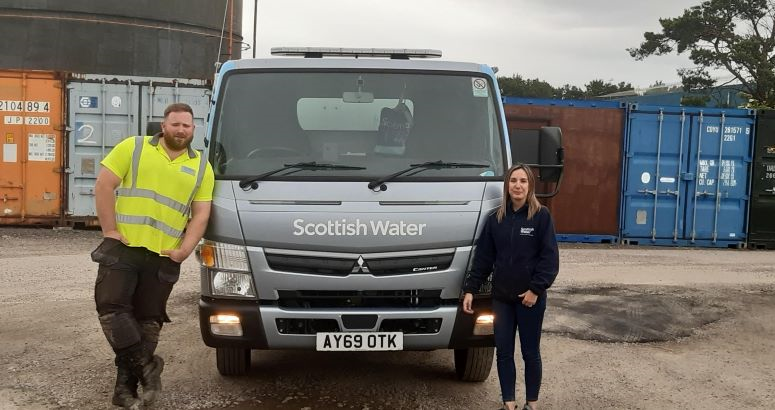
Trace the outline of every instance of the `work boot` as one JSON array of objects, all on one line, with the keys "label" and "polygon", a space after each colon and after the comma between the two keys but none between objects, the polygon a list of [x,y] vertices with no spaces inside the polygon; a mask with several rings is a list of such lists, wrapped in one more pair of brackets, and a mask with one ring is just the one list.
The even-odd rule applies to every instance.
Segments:
[{"label": "work boot", "polygon": [[143,388],[141,396],[144,404],[152,404],[158,397],[162,388],[160,375],[163,370],[164,362],[159,356],[147,354],[141,347],[137,346],[130,350],[124,357],[132,374],[138,379]]},{"label": "work boot", "polygon": [[160,376],[163,370],[164,362],[162,358],[157,355],[153,355],[151,361],[144,366],[142,370],[142,377],[139,378],[143,388],[142,394],[143,404],[150,404],[156,401],[162,390],[162,385]]},{"label": "work boot", "polygon": [[138,379],[133,375],[128,367],[127,368],[122,362],[117,368],[117,373],[116,382],[112,399],[112,404],[128,409],[139,410],[142,408],[142,400],[138,398],[137,391],[137,387]]}]

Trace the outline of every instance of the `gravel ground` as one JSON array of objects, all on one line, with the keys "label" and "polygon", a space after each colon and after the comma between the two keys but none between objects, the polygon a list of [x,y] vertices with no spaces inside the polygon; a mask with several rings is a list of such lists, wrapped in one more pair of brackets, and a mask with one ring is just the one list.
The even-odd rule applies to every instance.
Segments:
[{"label": "gravel ground", "polygon": [[[544,376],[541,401],[542,409],[650,409],[673,408],[700,409],[772,409],[775,402],[775,268],[775,252],[763,251],[658,248],[609,245],[561,245],[561,273],[550,295],[543,340]],[[181,278],[172,295],[169,310],[174,322],[165,326],[158,352],[166,359],[163,396],[156,409],[496,409],[500,403],[496,371],[483,383],[460,383],[454,379],[451,352],[323,353],[300,351],[253,352],[253,370],[243,378],[225,378],[216,373],[214,351],[202,344],[197,321],[199,274],[194,260],[185,261]],[[100,331],[92,299],[96,269],[88,254],[101,241],[99,231],[63,230],[0,227],[0,277],[5,281],[0,296],[0,409],[108,409],[113,380],[112,353]],[[524,390],[518,384],[518,398]]]}]

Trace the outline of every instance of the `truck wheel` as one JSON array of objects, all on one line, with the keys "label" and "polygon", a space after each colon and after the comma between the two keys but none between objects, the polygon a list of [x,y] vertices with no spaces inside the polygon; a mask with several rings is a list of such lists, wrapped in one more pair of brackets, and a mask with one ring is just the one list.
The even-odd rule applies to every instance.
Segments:
[{"label": "truck wheel", "polygon": [[489,375],[492,366],[494,354],[494,347],[473,347],[464,349],[455,349],[454,354],[454,358],[455,368],[458,379],[469,382],[481,382],[487,379]]},{"label": "truck wheel", "polygon": [[220,374],[226,376],[238,376],[246,374],[250,367],[251,353],[251,349],[229,348],[216,348],[216,357],[217,367]]}]

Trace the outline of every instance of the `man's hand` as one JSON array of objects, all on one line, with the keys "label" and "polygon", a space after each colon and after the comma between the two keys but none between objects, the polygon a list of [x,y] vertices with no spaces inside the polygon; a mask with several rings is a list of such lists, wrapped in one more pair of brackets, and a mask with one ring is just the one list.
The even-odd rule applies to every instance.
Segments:
[{"label": "man's hand", "polygon": [[107,231],[103,232],[103,236],[107,238],[110,238],[115,239],[120,241],[126,245],[128,245],[128,242],[124,236],[117,230],[109,230],[111,231]]},{"label": "man's hand", "polygon": [[464,297],[462,304],[462,309],[465,313],[469,314],[473,314],[474,312],[472,308],[473,295],[470,293],[466,293],[465,292]]},{"label": "man's hand", "polygon": [[536,302],[538,298],[538,295],[537,295],[530,290],[529,290],[519,295],[518,296],[523,299],[522,300],[522,304],[527,307],[532,307]]},{"label": "man's hand", "polygon": [[182,263],[191,253],[181,249],[174,249],[172,250],[161,250],[161,255],[166,255],[172,260],[178,263]]}]

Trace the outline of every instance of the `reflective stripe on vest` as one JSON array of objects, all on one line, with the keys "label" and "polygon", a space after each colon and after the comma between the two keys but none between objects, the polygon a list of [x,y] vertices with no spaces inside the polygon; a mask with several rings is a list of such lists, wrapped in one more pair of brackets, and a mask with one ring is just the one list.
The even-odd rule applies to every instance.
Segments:
[{"label": "reflective stripe on vest", "polygon": [[147,225],[152,227],[170,236],[179,238],[183,236],[183,231],[171,227],[163,222],[157,220],[150,217],[117,214],[116,218],[117,222],[126,224]]},{"label": "reflective stripe on vest", "polygon": [[[149,189],[137,188],[137,183],[141,154],[144,147],[145,139],[143,136],[135,136],[135,146],[132,157],[132,180],[130,188],[121,188],[117,190],[117,195],[126,198],[143,198],[150,199],[160,204],[168,207],[176,211],[185,216],[189,216],[191,203],[203,180],[206,164],[203,154],[200,154],[200,161],[197,175],[195,185],[185,204]],[[181,238],[184,232],[171,227],[163,222],[147,217],[117,214],[116,218],[118,223],[145,225],[155,228],[170,236]]]}]

